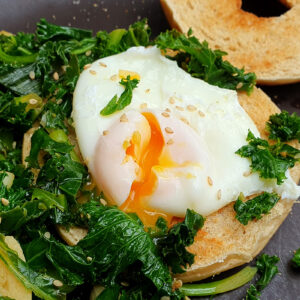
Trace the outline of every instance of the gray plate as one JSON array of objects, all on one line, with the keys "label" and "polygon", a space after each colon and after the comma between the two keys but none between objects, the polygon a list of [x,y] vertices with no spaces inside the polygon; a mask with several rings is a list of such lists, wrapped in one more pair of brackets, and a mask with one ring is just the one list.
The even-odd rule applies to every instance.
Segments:
[{"label": "gray plate", "polygon": [[[104,1],[96,0],[92,1],[86,0],[0,0],[0,30],[2,29],[13,32],[21,31],[30,32],[34,31],[36,22],[43,16],[49,21],[61,25],[77,26],[83,28],[92,29],[96,32],[101,29],[111,30],[117,27],[126,27],[138,19],[146,17],[148,19],[154,35],[168,28],[168,25],[165,19],[158,0],[126,0],[128,1],[109,0]],[[276,276],[268,287],[263,292],[261,299],[283,300],[284,299],[300,299],[300,271],[296,272],[291,266],[290,261],[294,250],[300,248],[300,204],[295,204],[291,213],[263,251],[266,253],[279,256],[281,260],[279,264],[280,275]],[[291,112],[296,111],[300,114],[300,83],[291,85],[272,87],[263,87],[263,89],[281,109],[285,109]],[[239,289],[216,297],[214,298],[221,299],[242,299],[249,284]],[[214,278],[222,278],[237,271],[239,268],[224,273]]]}]

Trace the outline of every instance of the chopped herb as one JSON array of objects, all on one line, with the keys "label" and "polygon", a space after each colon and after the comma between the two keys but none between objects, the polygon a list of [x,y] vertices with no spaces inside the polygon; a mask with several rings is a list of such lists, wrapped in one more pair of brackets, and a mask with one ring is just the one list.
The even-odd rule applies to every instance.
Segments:
[{"label": "chopped herb", "polygon": [[261,296],[261,291],[266,287],[278,272],[278,267],[275,265],[279,262],[279,258],[276,256],[270,256],[266,254],[262,254],[262,255],[258,257],[256,262],[256,266],[258,270],[259,278],[256,283],[255,286],[251,285],[247,292],[246,299],[247,300],[259,300],[260,294]]},{"label": "chopped herb", "polygon": [[244,225],[247,225],[250,220],[257,219],[261,219],[263,214],[267,214],[274,206],[278,202],[280,198],[277,194],[265,192],[245,202],[243,195],[240,195],[234,205],[234,209],[236,213],[236,219]]},{"label": "chopped herb", "polygon": [[179,66],[184,69],[194,77],[200,78],[213,85],[229,89],[245,91],[250,94],[255,84],[256,77],[254,73],[245,73],[243,69],[239,69],[231,65],[228,61],[224,61],[223,57],[226,53],[219,50],[212,50],[208,47],[208,43],[205,41],[201,43],[196,37],[190,35],[193,33],[190,30],[188,37],[175,30],[171,30],[160,34],[155,40],[155,44],[161,49],[165,50],[170,49],[175,51],[176,55],[168,58],[176,60]]},{"label": "chopped herb", "polygon": [[272,179],[276,179],[278,184],[283,183],[283,180],[286,179],[285,173],[288,168],[292,168],[296,162],[300,161],[299,154],[300,154],[300,150],[279,142],[271,146],[267,141],[260,138],[256,138],[253,133],[249,130],[247,138],[248,145],[242,147],[235,152],[243,157],[249,158],[251,161],[251,166],[252,170],[258,172],[261,178]]},{"label": "chopped herb", "polygon": [[273,140],[277,140],[278,139],[283,142],[289,141],[295,139],[297,139],[300,143],[300,117],[295,113],[291,114],[291,115],[286,111],[282,111],[281,113],[275,114],[270,116],[269,120],[266,124],[267,131],[270,133],[269,138]]},{"label": "chopped herb", "polygon": [[123,109],[131,103],[132,97],[132,93],[133,89],[137,87],[139,80],[137,79],[130,79],[130,78],[129,74],[126,79],[121,79],[120,84],[124,86],[126,88],[125,89],[119,98],[118,97],[117,95],[114,96],[105,107],[101,110],[100,114],[103,116],[106,116],[111,114],[117,111],[119,111]]}]

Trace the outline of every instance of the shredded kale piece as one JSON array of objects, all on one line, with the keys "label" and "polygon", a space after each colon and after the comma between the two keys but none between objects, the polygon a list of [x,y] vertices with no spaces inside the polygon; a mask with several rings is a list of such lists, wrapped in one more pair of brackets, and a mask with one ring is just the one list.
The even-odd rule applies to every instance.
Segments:
[{"label": "shredded kale piece", "polygon": [[263,254],[257,258],[256,265],[258,269],[259,278],[256,283],[255,286],[251,285],[247,292],[246,299],[247,300],[259,300],[260,294],[261,296],[261,291],[266,287],[278,272],[278,267],[275,265],[279,262],[279,258],[276,256],[270,256],[266,254]]},{"label": "shredded kale piece", "polygon": [[88,38],[92,36],[92,32],[91,30],[87,30],[75,28],[60,26],[48,23],[45,19],[41,19],[39,23],[37,23],[37,35],[38,39],[42,41],[49,40],[55,38],[62,37],[65,39],[73,39],[80,40],[86,38]]},{"label": "shredded kale piece", "polygon": [[269,120],[266,124],[266,128],[269,133],[270,133],[269,138],[273,140],[277,140],[278,139],[283,142],[286,142],[291,140],[296,139],[300,142],[300,118],[296,113],[290,114],[286,111],[282,111],[282,112],[270,116]]},{"label": "shredded kale piece", "polygon": [[271,146],[267,141],[260,138],[256,138],[253,133],[249,130],[247,138],[248,145],[242,147],[236,151],[236,154],[240,155],[241,157],[245,157],[251,159],[251,167],[253,171],[258,172],[261,178],[272,179],[276,179],[278,184],[283,183],[283,180],[286,179],[285,173],[288,168],[292,168],[296,162],[300,161],[299,154],[300,154],[300,150],[279,142]]},{"label": "shredded kale piece", "polygon": [[[194,238],[200,228],[202,228],[204,224],[204,218],[200,215],[193,211],[187,208],[186,215],[184,221],[176,224],[165,234],[153,239],[166,264],[171,267],[173,273],[183,273],[187,267],[193,264],[194,260],[194,255],[186,250],[186,247],[190,246],[194,242]],[[164,227],[161,220],[156,224],[162,228]]]},{"label": "shredded kale piece", "polygon": [[131,103],[133,89],[137,87],[139,80],[137,79],[130,79],[130,78],[129,74],[126,79],[121,79],[120,84],[124,86],[126,88],[125,89],[118,99],[117,95],[114,96],[105,107],[101,110],[100,114],[103,116],[106,116],[111,114],[117,111],[119,111],[123,109]]},{"label": "shredded kale piece", "polygon": [[58,287],[54,285],[55,278],[45,274],[38,273],[31,269],[26,262],[19,258],[15,251],[11,250],[6,244],[4,235],[0,234],[0,258],[6,265],[11,272],[23,283],[25,287],[32,291],[36,296],[46,300],[61,300],[65,299],[66,291],[70,291],[67,286]]},{"label": "shredded kale piece", "polygon": [[105,31],[99,31],[97,34],[97,52],[100,58],[104,57],[119,53],[125,51],[131,47],[138,46],[147,46],[151,44],[150,40],[151,30],[148,25],[146,18],[140,21],[133,24],[129,26],[128,30],[124,29],[117,29],[109,33]]},{"label": "shredded kale piece", "polygon": [[262,218],[263,214],[267,214],[275,205],[279,201],[280,197],[277,194],[265,192],[245,202],[244,203],[244,199],[243,195],[240,195],[234,205],[234,209],[236,213],[236,219],[244,225],[247,225],[250,220],[257,219],[257,220]]},{"label": "shredded kale piece", "polygon": [[160,34],[155,40],[155,44],[161,49],[165,50],[170,49],[175,51],[175,56],[169,58],[177,61],[178,65],[184,69],[194,77],[202,79],[211,84],[224,88],[236,90],[245,91],[249,94],[252,90],[255,83],[256,77],[254,73],[245,73],[243,69],[239,69],[231,65],[228,61],[224,61],[222,57],[227,54],[225,52],[218,50],[212,50],[208,47],[208,43],[205,41],[201,43],[196,37],[192,36],[190,31],[188,37],[175,30],[171,30]]},{"label": "shredded kale piece", "polygon": [[300,247],[295,253],[292,259],[292,261],[295,267],[300,268]]}]

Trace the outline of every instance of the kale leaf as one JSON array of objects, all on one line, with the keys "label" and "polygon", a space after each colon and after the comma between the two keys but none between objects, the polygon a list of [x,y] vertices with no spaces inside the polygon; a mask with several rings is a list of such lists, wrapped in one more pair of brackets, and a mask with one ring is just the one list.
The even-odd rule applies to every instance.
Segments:
[{"label": "kale leaf", "polygon": [[278,184],[283,183],[283,180],[286,179],[285,173],[287,169],[293,167],[296,162],[300,161],[300,158],[296,158],[299,156],[300,150],[279,142],[271,146],[267,141],[260,138],[256,138],[253,133],[249,130],[247,138],[248,145],[243,146],[235,152],[242,157],[245,157],[251,159],[251,166],[252,170],[258,172],[261,178],[276,179]]},{"label": "kale leaf", "polygon": [[92,32],[91,30],[87,30],[75,28],[60,26],[48,23],[45,19],[41,19],[39,23],[37,23],[37,30],[36,34],[37,36],[40,41],[44,41],[49,40],[55,38],[73,39],[80,40],[86,38],[88,38],[92,36]]},{"label": "kale leaf", "polygon": [[269,120],[266,124],[266,128],[269,133],[270,133],[269,138],[273,140],[277,140],[278,139],[283,142],[289,141],[295,139],[297,139],[300,143],[300,117],[295,113],[291,114],[291,115],[286,111],[282,111],[282,112],[270,116]]},{"label": "kale leaf", "polygon": [[247,225],[250,220],[257,219],[261,219],[263,214],[267,214],[275,205],[279,201],[280,197],[277,194],[265,192],[245,202],[243,195],[240,195],[234,205],[234,209],[236,213],[236,219],[244,225]]},{"label": "kale leaf", "polygon": [[[165,262],[171,269],[173,273],[183,273],[187,267],[193,264],[194,260],[194,255],[186,250],[186,246],[187,247],[193,244],[195,237],[199,229],[203,226],[204,222],[204,218],[200,215],[189,209],[187,209],[186,214],[184,221],[176,224],[165,234],[153,239],[162,257]],[[161,220],[158,224],[162,228]]]},{"label": "kale leaf", "polygon": [[175,51],[175,56],[167,56],[170,58],[177,61],[178,65],[189,73],[194,77],[202,79],[210,84],[229,89],[235,89],[249,93],[251,92],[255,83],[256,77],[254,73],[245,73],[243,69],[239,69],[231,65],[228,61],[224,61],[222,57],[227,54],[225,52],[218,50],[212,50],[208,47],[208,43],[205,41],[201,43],[196,37],[190,35],[186,36],[175,30],[171,30],[162,33],[156,38],[155,43],[159,48],[165,50],[170,49]]},{"label": "kale leaf", "polygon": [[247,292],[246,299],[247,300],[259,300],[260,295],[262,290],[266,287],[278,272],[278,267],[275,265],[279,262],[279,258],[276,256],[270,256],[266,254],[263,254],[257,258],[256,265],[258,269],[259,278],[256,283],[255,286],[251,285]]},{"label": "kale leaf", "polygon": [[295,267],[296,267],[300,268],[300,247],[295,253],[292,259],[292,261]]},{"label": "kale leaf", "polygon": [[32,291],[36,296],[46,300],[59,300],[65,299],[66,289],[67,287],[64,286],[60,287],[54,284],[55,282],[55,278],[45,274],[38,273],[29,267],[27,263],[20,259],[16,253],[16,252],[10,249],[5,242],[5,237],[0,233],[0,258],[5,264],[12,273],[23,283],[25,287]]},{"label": "kale leaf", "polygon": [[123,77],[119,83],[125,87],[125,89],[118,99],[117,95],[114,96],[105,107],[101,110],[100,114],[103,116],[106,116],[111,114],[117,111],[119,111],[123,109],[131,103],[133,89],[137,87],[139,80],[137,79],[130,79],[130,75],[129,74],[125,80],[124,81]]}]

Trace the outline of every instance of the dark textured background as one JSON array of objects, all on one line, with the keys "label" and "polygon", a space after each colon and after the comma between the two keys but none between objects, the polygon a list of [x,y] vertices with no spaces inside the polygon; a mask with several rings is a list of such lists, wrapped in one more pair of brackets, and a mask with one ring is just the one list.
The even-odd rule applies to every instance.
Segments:
[{"label": "dark textured background", "polygon": [[[96,0],[92,1],[86,0],[0,0],[0,29],[15,32],[20,31],[31,32],[35,30],[35,24],[40,18],[45,17],[48,21],[62,25],[75,26],[94,30],[94,33],[101,29],[111,30],[117,27],[126,27],[135,21],[141,18],[147,17],[154,36],[169,27],[160,7],[159,0],[108,0],[104,1]],[[261,299],[284,300],[300,300],[300,271],[296,272],[291,266],[290,261],[294,250],[300,247],[300,203],[294,205],[293,210],[289,216],[271,240],[263,252],[274,255],[275,254],[279,256],[281,260],[279,264],[280,274],[276,276],[268,287],[263,292]],[[281,109],[285,109],[291,112],[296,111],[300,114],[300,83],[291,85],[272,87],[263,87],[263,89]],[[275,15],[282,12],[282,8],[277,6],[270,0],[263,0],[257,12],[266,15]],[[213,298],[226,300],[233,299],[242,299],[249,284],[239,289],[219,296]],[[244,9],[251,10],[255,9],[254,1],[245,1]],[[215,278],[224,277],[237,271],[239,268],[229,271]]]}]

